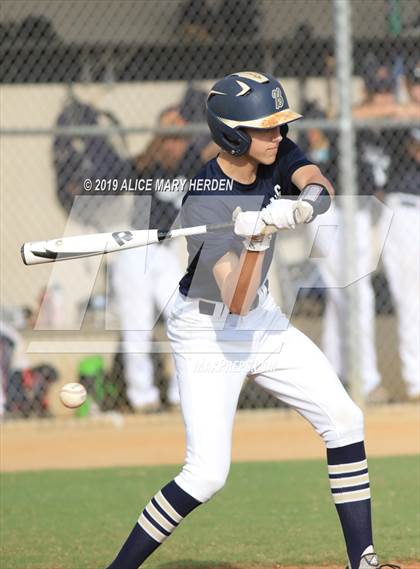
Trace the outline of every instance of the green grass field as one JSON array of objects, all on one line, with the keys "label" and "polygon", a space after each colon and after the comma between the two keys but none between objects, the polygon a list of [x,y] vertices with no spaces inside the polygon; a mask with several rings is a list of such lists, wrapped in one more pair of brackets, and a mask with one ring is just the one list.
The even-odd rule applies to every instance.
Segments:
[{"label": "green grass field", "polygon": [[[245,463],[233,465],[228,484],[213,500],[195,511],[144,566],[150,569],[213,569],[217,566],[233,569],[248,565],[269,565],[344,564],[345,554],[336,512],[330,497],[325,464],[320,461],[294,461],[273,463]],[[178,472],[177,467],[148,467],[5,474],[1,475],[1,569],[103,569],[110,562],[149,498]],[[376,547],[383,558],[395,560],[420,560],[419,541],[419,457],[370,459],[371,482],[374,499],[374,520],[376,528]]]}]

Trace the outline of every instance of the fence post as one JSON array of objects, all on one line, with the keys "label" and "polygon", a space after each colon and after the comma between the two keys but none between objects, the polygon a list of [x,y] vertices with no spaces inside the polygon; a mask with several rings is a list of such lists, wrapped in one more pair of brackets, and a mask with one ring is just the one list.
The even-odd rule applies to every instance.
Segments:
[{"label": "fence post", "polygon": [[[352,232],[357,205],[357,190],[354,129],[352,119],[352,81],[353,63],[351,29],[351,0],[334,0],[336,73],[338,96],[339,144],[339,181],[341,193],[344,197],[342,201],[344,228],[344,252],[345,282],[350,282],[354,279],[356,260],[356,252],[355,241],[352,237]],[[358,292],[356,286],[347,286],[345,291],[347,310],[347,317],[344,323],[344,335],[343,342],[344,348],[345,378],[348,383],[352,397],[356,402],[361,403],[363,399],[361,386],[360,367],[360,347],[361,333],[359,329],[358,310],[359,312]]]}]

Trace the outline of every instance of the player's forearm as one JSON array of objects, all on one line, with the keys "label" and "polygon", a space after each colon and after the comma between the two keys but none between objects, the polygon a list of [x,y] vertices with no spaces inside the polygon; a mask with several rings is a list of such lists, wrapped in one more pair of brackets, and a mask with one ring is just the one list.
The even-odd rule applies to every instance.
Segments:
[{"label": "player's forearm", "polygon": [[314,165],[309,165],[298,169],[292,176],[292,181],[300,190],[304,190],[305,187],[311,184],[319,184],[325,187],[329,194],[330,194],[331,198],[335,195],[335,191],[331,183],[322,173],[318,166]]},{"label": "player's forearm", "polygon": [[223,301],[229,308],[231,313],[244,315],[248,313],[256,296],[259,286],[260,288],[263,261],[265,253],[259,252],[249,251],[245,249],[242,254],[236,267],[228,274],[223,283],[221,293]]}]

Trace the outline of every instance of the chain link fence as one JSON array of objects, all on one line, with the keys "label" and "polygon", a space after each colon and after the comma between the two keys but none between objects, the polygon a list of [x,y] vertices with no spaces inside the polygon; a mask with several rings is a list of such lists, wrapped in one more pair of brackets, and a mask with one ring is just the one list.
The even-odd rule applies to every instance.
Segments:
[{"label": "chain link fence", "polygon": [[[357,195],[348,207],[339,140],[349,130],[340,113],[336,63],[340,40],[335,22],[344,0],[221,0],[95,1],[3,0],[0,15],[2,245],[1,304],[1,413],[8,417],[59,414],[64,410],[55,401],[60,384],[80,380],[88,387],[89,402],[77,411],[81,415],[100,410],[156,410],[158,403],[176,407],[178,398],[164,332],[167,304],[185,267],[185,243],[174,242],[152,250],[146,260],[144,251],[29,268],[23,266],[18,253],[21,243],[66,235],[135,228],[176,226],[185,182],[217,152],[205,123],[205,98],[210,85],[225,74],[244,69],[270,72],[281,79],[292,106],[306,117],[291,127],[290,135],[334,183],[338,196],[335,206],[322,219],[329,232],[315,223],[281,237],[270,279],[272,292],[294,323],[324,350],[345,385],[371,404],[418,398],[419,295],[420,59],[418,48],[420,9],[412,0],[351,1],[352,78],[347,87],[352,104]],[[279,404],[249,382],[241,393],[240,408],[271,407]],[[357,348],[357,378],[350,373],[349,334]],[[170,191],[148,191],[148,180],[171,180]],[[354,278],[349,283],[345,239],[352,241]],[[122,345],[142,346],[141,353],[122,354]],[[345,215],[352,209],[351,226],[344,235]],[[141,269],[147,262],[148,279]]]}]

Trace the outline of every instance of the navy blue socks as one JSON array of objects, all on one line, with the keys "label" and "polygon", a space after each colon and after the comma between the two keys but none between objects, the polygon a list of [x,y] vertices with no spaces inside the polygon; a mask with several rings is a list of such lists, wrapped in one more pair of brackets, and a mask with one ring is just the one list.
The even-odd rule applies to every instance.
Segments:
[{"label": "navy blue socks", "polygon": [[[346,543],[351,569],[358,569],[361,555],[373,544],[371,520],[371,506],[368,470],[366,456],[363,441],[346,446],[327,450],[328,470],[332,494],[340,520]],[[107,569],[137,569],[173,532],[185,516],[201,504],[172,481],[153,497],[141,514],[136,524],[115,560]]]},{"label": "navy blue socks", "polygon": [[328,470],[331,489],[333,497],[340,520],[346,543],[351,569],[358,569],[361,556],[369,546],[373,545],[371,517],[371,505],[368,469],[365,451],[364,442],[360,442],[338,448],[327,449]]},{"label": "navy blue socks", "polygon": [[184,517],[201,504],[172,481],[153,497],[143,511],[133,529],[115,560],[107,569],[136,569],[168,538]]}]

